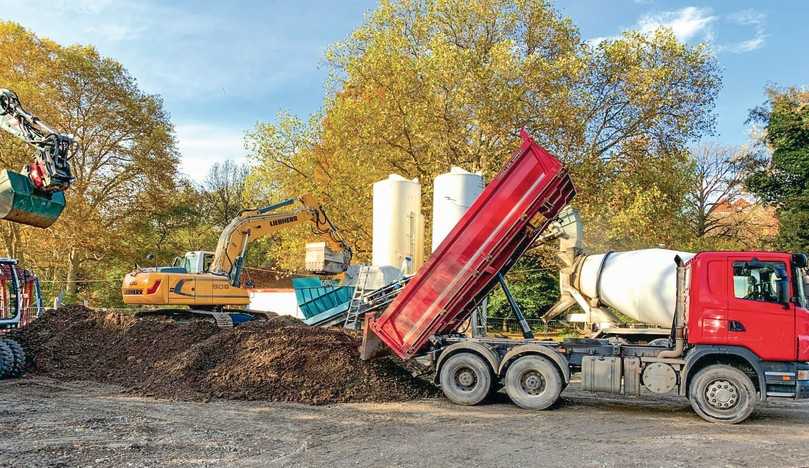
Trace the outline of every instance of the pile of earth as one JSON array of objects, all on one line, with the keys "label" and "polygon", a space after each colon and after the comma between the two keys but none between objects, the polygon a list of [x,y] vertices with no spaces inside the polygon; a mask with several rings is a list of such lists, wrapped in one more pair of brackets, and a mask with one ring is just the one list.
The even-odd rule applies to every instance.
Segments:
[{"label": "pile of earth", "polygon": [[139,319],[127,314],[91,310],[80,306],[68,306],[48,313],[14,335],[25,347],[30,360],[30,371],[63,380],[87,380],[122,385],[135,394],[164,398],[205,400],[214,398],[281,401],[311,403],[400,401],[436,396],[437,390],[430,384],[413,376],[391,357],[364,363],[360,360],[357,349],[360,339],[341,330],[308,327],[292,317],[279,317],[253,322],[230,329],[220,329],[206,320],[176,321],[155,318]]}]

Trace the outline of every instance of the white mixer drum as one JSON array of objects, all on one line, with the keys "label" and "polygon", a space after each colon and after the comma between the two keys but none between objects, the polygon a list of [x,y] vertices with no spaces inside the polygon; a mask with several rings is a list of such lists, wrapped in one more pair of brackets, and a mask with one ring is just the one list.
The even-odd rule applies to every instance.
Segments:
[{"label": "white mixer drum", "polygon": [[[662,327],[671,327],[674,314],[676,297],[676,266],[674,260],[678,254],[685,262],[693,257],[692,253],[661,249],[647,249],[632,251],[610,253],[602,269],[601,264],[606,254],[586,256],[578,277],[578,288],[587,298],[599,297],[600,301],[627,316],[641,322]],[[597,291],[598,272],[601,267],[601,276]]]}]

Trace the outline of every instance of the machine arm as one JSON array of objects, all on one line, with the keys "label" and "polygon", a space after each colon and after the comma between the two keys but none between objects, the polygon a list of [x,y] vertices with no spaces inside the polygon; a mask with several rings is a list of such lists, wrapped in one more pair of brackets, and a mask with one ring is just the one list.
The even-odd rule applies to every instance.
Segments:
[{"label": "machine arm", "polygon": [[[322,207],[308,194],[297,198],[289,199],[264,208],[243,211],[226,227],[220,236],[209,272],[216,274],[227,275],[232,285],[239,286],[241,271],[249,242],[266,237],[292,226],[303,223],[310,223],[316,235],[324,237],[329,247],[343,255],[344,270],[350,263],[352,251],[329,219]],[[301,205],[295,209],[282,211],[280,209],[297,204]]]},{"label": "machine arm", "polygon": [[24,168],[21,172],[30,179],[35,188],[45,192],[54,192],[63,191],[68,188],[74,179],[69,165],[70,151],[73,144],[73,139],[57,132],[44,123],[38,118],[25,110],[14,92],[6,89],[0,89],[0,128],[36,148],[35,160]]}]

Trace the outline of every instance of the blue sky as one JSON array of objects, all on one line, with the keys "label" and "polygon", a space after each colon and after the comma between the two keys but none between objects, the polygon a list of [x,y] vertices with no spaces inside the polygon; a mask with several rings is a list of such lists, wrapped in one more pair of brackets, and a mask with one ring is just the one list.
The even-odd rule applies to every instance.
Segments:
[{"label": "blue sky", "polygon": [[[321,107],[326,76],[324,53],[329,45],[348,36],[374,6],[376,1],[322,0],[303,2],[270,0],[262,1],[193,1],[157,2],[146,0],[0,0],[0,19],[17,21],[36,33],[64,44],[78,43],[95,45],[101,53],[121,61],[147,92],[161,94],[176,126],[184,173],[200,181],[213,161],[244,158],[243,133],[260,121],[273,120],[280,110],[306,116]],[[596,41],[614,36],[626,29],[646,29],[668,24],[682,40],[690,42],[707,41],[712,44],[723,72],[724,84],[718,103],[718,133],[713,139],[726,144],[743,144],[750,136],[744,122],[748,109],[763,102],[766,85],[809,85],[809,30],[805,24],[809,14],[809,0],[758,2],[742,0],[711,2],[647,0],[592,0],[558,1],[554,4],[563,14],[571,17],[586,40]]]}]

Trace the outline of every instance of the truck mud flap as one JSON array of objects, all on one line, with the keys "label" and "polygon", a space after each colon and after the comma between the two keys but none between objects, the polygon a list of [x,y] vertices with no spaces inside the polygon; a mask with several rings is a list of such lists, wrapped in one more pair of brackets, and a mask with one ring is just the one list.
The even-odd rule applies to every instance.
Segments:
[{"label": "truck mud flap", "polygon": [[360,353],[360,360],[369,360],[381,354],[382,350],[382,342],[379,337],[375,334],[371,325],[375,318],[369,314],[366,318],[363,327],[363,336],[362,343],[359,349]]}]

